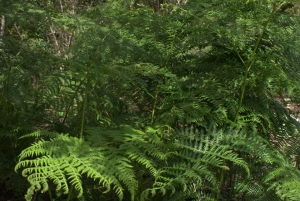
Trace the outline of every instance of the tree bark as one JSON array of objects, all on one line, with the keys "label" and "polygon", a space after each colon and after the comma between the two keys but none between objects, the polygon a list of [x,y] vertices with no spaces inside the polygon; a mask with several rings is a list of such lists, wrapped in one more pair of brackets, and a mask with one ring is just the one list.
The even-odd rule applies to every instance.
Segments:
[{"label": "tree bark", "polygon": [[160,4],[162,4],[165,2],[162,0],[148,0],[148,2],[149,6],[153,8],[154,12],[159,12],[160,10]]},{"label": "tree bark", "polygon": [[5,30],[5,15],[2,15],[1,20],[1,36],[4,36]]},{"label": "tree bark", "polygon": [[[5,32],[5,15],[2,14],[1,19],[1,25],[0,36],[2,36],[0,37],[4,36]],[[0,39],[0,46],[4,45],[3,44],[1,37]]]}]

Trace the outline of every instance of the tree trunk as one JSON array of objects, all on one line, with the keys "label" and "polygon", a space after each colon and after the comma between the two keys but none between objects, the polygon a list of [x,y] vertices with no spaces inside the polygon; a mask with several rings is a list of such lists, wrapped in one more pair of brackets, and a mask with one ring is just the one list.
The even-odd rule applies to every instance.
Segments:
[{"label": "tree trunk", "polygon": [[149,6],[153,8],[155,12],[159,12],[160,10],[160,4],[164,3],[164,1],[162,0],[149,0],[148,2]]},{"label": "tree trunk", "polygon": [[[2,36],[0,37],[4,36],[5,32],[5,15],[2,15],[1,18],[1,27],[0,36]],[[0,46],[4,45],[3,44],[1,37],[0,39]]]}]

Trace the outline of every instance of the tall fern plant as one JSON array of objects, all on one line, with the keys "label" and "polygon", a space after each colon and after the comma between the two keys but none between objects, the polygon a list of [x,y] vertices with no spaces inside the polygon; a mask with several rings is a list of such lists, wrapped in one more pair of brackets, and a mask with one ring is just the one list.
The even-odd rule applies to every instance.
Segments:
[{"label": "tall fern plant", "polygon": [[[26,196],[29,201],[36,191],[53,192],[53,185],[58,193],[62,192],[68,194],[70,200],[75,190],[78,197],[87,196],[87,192],[96,191],[88,184],[90,178],[98,182],[98,198],[114,197],[127,200],[189,200],[250,199],[295,200],[299,199],[297,187],[298,169],[293,167],[291,157],[298,156],[299,125],[282,105],[274,100],[274,94],[280,97],[298,95],[299,86],[297,69],[299,62],[296,57],[300,50],[295,47],[290,47],[291,42],[300,43],[296,37],[299,18],[289,10],[284,9],[286,4],[281,1],[198,1],[194,0],[180,6],[173,4],[163,4],[160,13],[154,13],[142,4],[137,8],[110,10],[109,6],[116,5],[113,0],[99,5],[83,14],[81,21],[87,23],[79,33],[65,60],[60,60],[61,69],[46,77],[45,82],[56,83],[57,91],[53,92],[43,87],[44,94],[57,94],[49,103],[52,110],[59,113],[58,121],[65,129],[57,129],[52,133],[40,131],[28,135],[36,138],[37,142],[22,152],[16,170],[20,169],[31,185]],[[67,131],[69,135],[57,133]],[[104,8],[108,11],[96,12]],[[112,192],[106,197],[105,192]]]}]

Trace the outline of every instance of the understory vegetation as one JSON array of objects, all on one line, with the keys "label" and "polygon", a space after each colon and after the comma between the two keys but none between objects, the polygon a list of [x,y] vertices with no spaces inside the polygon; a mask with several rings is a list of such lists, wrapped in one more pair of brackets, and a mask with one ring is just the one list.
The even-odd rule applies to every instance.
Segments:
[{"label": "understory vegetation", "polygon": [[186,0],[52,0],[41,1],[33,0],[0,0],[1,19],[0,60],[0,200],[36,200],[171,201],[278,201],[300,201],[300,126],[297,107],[300,101],[300,3],[296,1],[270,0]]}]

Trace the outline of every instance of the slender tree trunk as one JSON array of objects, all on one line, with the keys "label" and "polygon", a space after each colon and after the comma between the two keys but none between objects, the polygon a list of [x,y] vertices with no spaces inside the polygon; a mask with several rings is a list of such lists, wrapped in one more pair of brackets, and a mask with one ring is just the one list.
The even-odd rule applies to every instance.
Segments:
[{"label": "slender tree trunk", "polygon": [[[5,15],[2,14],[1,19],[1,27],[0,36],[4,36],[5,32]],[[3,44],[1,37],[0,40],[0,46],[4,45]]]},{"label": "slender tree trunk", "polygon": [[52,27],[54,25],[51,26],[50,24],[50,30],[54,40],[56,47],[57,47],[57,51],[59,55],[61,54],[60,49],[60,48],[57,38],[55,34],[55,32]]},{"label": "slender tree trunk", "polygon": [[1,20],[1,36],[4,36],[5,30],[5,15],[2,15]]},{"label": "slender tree trunk", "polygon": [[160,4],[164,3],[164,1],[162,0],[148,0],[148,2],[149,6],[153,8],[154,12],[159,12],[160,10]]}]

